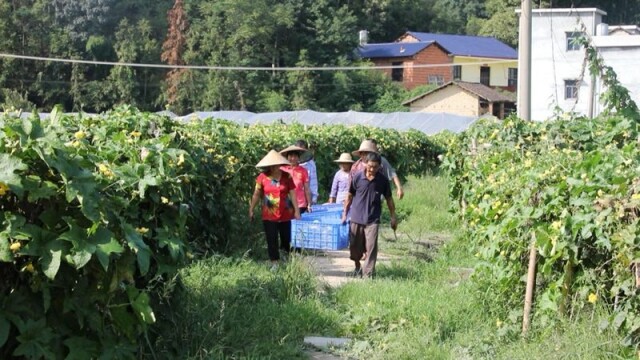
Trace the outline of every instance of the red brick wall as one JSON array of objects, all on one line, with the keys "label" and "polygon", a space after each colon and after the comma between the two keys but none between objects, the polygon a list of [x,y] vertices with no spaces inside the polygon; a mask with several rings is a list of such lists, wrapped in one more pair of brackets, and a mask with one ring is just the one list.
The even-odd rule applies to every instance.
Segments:
[{"label": "red brick wall", "polygon": [[[434,44],[429,46],[413,56],[414,57],[400,58],[374,59],[374,63],[379,66],[387,65],[392,65],[392,62],[398,62],[402,61],[404,65],[403,78],[403,86],[407,89],[412,89],[418,86],[427,84],[429,75],[443,75],[444,84],[452,80],[452,66],[430,67],[414,67],[413,64],[448,64],[452,63],[452,58],[440,47]],[[383,69],[387,76],[391,77],[391,69]]]}]

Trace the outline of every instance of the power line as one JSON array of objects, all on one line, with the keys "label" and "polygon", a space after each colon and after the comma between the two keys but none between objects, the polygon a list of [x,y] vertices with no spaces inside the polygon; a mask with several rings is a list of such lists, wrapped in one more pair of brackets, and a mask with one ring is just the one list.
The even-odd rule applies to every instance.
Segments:
[{"label": "power line", "polygon": [[[235,66],[186,65],[152,64],[119,62],[97,61],[77,59],[68,59],[0,53],[0,57],[4,58],[55,62],[94,65],[115,66],[146,68],[175,69],[206,70],[231,71],[346,71],[371,69],[372,70],[387,69],[404,68],[404,65],[355,66],[337,66],[315,67],[257,67]],[[413,64],[413,68],[449,67],[454,66],[467,66],[506,63],[511,63],[517,60],[490,60],[485,61],[458,63],[424,64]]]}]

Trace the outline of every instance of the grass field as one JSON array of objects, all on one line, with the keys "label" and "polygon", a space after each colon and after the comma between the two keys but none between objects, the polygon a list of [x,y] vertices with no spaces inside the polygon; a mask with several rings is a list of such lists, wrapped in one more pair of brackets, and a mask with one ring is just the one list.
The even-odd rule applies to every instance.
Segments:
[{"label": "grass field", "polygon": [[156,358],[227,359],[304,359],[303,337],[309,335],[350,337],[353,341],[349,347],[335,351],[341,356],[358,359],[615,359],[634,358],[632,349],[621,347],[621,339],[615,333],[598,331],[598,324],[605,314],[599,312],[580,315],[550,330],[533,320],[532,329],[526,338],[520,337],[519,322],[498,318],[489,310],[497,308],[469,276],[475,260],[454,216],[450,213],[446,179],[434,176],[408,179],[405,199],[396,202],[401,222],[396,237],[390,229],[384,229],[380,238],[380,251],[398,258],[389,265],[379,267],[376,280],[351,282],[336,289],[325,290],[306,263],[295,257],[276,273],[269,272],[262,255],[267,250],[260,248],[236,257],[214,257],[196,263],[185,269],[171,286],[174,290],[162,305],[161,323],[150,335]]}]

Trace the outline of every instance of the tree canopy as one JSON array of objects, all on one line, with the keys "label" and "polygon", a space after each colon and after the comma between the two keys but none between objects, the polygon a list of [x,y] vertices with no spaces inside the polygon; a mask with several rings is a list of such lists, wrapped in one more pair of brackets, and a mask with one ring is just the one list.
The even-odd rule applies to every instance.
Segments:
[{"label": "tree canopy", "polygon": [[[266,67],[274,71],[187,70],[78,64],[20,59],[0,58],[0,103],[7,107],[49,111],[58,103],[67,111],[101,111],[123,103],[132,104],[144,110],[171,110],[180,114],[196,110],[237,110],[264,111],[306,109],[322,111],[397,111],[411,94],[375,71],[277,71],[283,67],[314,67],[353,66],[361,63],[354,56],[359,30],[368,29],[371,42],[391,42],[408,30],[415,31],[493,36],[513,46],[517,46],[517,21],[515,9],[520,6],[520,0],[284,0],[158,0],[153,2],[101,0],[0,0],[0,44],[3,53],[55,58],[153,64]],[[533,2],[535,7],[598,7],[608,12],[608,21],[613,24],[635,24],[640,16],[640,0],[542,0]]]}]

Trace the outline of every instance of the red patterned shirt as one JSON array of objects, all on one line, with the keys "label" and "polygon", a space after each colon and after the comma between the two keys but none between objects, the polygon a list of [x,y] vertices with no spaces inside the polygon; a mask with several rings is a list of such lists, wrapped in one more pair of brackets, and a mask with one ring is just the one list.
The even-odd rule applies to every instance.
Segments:
[{"label": "red patterned shirt", "polygon": [[289,174],[283,171],[279,180],[274,179],[263,173],[258,176],[256,180],[256,189],[260,189],[263,193],[262,212],[262,220],[281,222],[289,221],[294,218],[294,209],[289,197],[289,192],[295,189],[295,185]]},{"label": "red patterned shirt", "polygon": [[305,208],[308,206],[306,197],[304,189],[304,184],[309,185],[309,176],[307,170],[299,165],[294,167],[290,166],[282,166],[281,170],[291,175],[293,179],[295,186],[295,190],[298,206],[300,208]]}]

